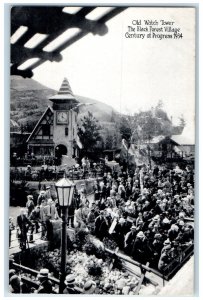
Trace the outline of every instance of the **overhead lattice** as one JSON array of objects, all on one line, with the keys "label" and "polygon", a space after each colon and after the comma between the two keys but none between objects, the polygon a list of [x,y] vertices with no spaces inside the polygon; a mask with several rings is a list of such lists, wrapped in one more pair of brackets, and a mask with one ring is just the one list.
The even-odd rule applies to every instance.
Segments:
[{"label": "overhead lattice", "polygon": [[33,75],[33,69],[47,61],[54,61],[58,62],[62,60],[61,50],[62,51],[89,33],[96,34],[101,36],[107,33],[108,29],[105,23],[123,11],[126,7],[79,7],[43,6],[14,6],[11,10],[11,75],[19,75],[31,78]]}]

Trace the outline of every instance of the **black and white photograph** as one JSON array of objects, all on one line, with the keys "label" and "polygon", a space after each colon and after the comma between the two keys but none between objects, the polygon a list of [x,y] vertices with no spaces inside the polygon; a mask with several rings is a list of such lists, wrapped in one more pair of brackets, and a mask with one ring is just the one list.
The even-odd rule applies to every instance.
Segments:
[{"label": "black and white photograph", "polygon": [[197,202],[195,190],[195,156],[196,60],[196,26],[197,6],[137,6],[113,5],[100,6],[90,5],[74,6],[62,4],[20,4],[9,5],[9,20],[10,28],[8,40],[10,74],[9,97],[9,192],[6,201],[9,207],[7,230],[4,234],[8,236],[8,265],[6,294],[35,294],[69,294],[101,296],[170,296],[193,297],[195,293],[195,236],[197,228],[195,222]]}]

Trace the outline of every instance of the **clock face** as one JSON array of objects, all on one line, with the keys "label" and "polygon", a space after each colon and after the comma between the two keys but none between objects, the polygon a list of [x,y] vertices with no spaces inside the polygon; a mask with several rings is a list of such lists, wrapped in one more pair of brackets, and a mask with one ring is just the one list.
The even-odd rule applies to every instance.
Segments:
[{"label": "clock face", "polygon": [[68,119],[68,115],[67,112],[64,112],[60,111],[62,112],[57,112],[56,119],[58,124],[67,124]]}]

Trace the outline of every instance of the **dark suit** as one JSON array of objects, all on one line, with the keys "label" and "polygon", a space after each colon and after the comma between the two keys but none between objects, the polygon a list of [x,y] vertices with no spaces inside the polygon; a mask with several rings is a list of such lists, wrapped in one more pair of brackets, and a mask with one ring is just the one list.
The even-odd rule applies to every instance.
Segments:
[{"label": "dark suit", "polygon": [[17,218],[17,227],[19,227],[20,231],[19,236],[20,248],[22,249],[26,249],[27,233],[29,226],[32,225],[32,224],[25,215],[18,215]]}]

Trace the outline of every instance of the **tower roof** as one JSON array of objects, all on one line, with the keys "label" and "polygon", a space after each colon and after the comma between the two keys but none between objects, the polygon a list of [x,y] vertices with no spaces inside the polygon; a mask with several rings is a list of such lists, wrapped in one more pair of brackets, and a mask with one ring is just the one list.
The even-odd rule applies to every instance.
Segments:
[{"label": "tower roof", "polygon": [[74,97],[72,90],[68,81],[67,78],[64,78],[64,79],[61,85],[60,89],[58,93],[60,95],[72,95]]},{"label": "tower roof", "polygon": [[56,101],[54,100],[59,101],[62,100],[60,101],[67,100],[71,100],[75,102],[78,102],[75,97],[73,93],[69,83],[67,79],[68,78],[64,78],[63,82],[62,83],[58,93],[50,98],[51,101]]}]

